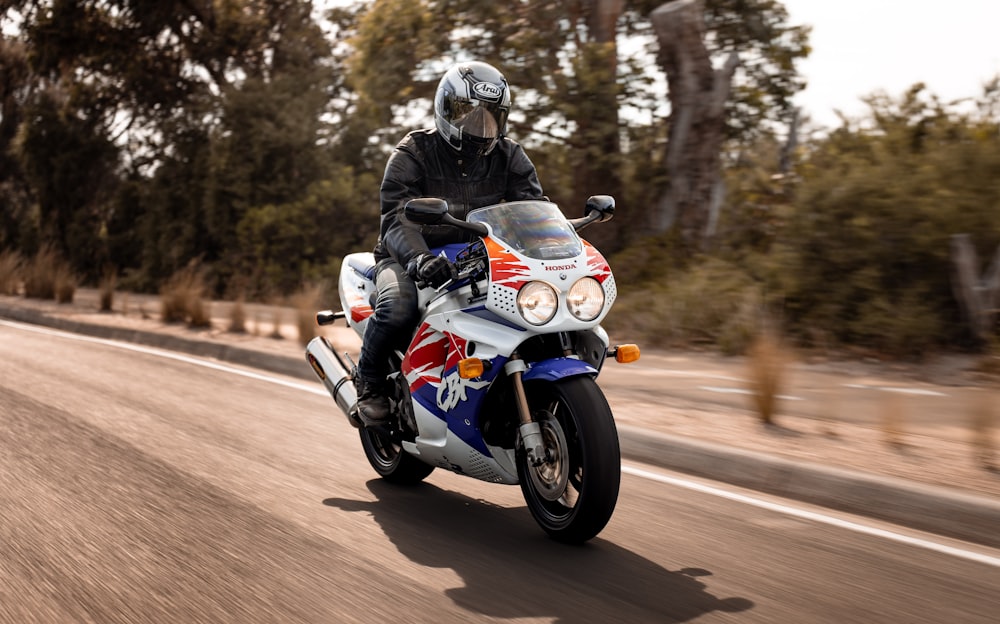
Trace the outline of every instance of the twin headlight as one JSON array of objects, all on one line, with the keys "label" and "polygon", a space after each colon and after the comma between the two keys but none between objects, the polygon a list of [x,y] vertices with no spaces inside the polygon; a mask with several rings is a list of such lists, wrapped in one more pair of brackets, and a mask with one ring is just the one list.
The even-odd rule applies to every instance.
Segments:
[{"label": "twin headlight", "polygon": [[[552,286],[544,282],[534,281],[523,286],[518,293],[517,300],[518,311],[527,322],[534,325],[542,325],[552,319],[558,308],[558,293]],[[573,316],[582,321],[590,321],[596,318],[603,309],[605,300],[604,290],[598,281],[591,277],[584,277],[573,284],[566,296],[567,307]]]}]

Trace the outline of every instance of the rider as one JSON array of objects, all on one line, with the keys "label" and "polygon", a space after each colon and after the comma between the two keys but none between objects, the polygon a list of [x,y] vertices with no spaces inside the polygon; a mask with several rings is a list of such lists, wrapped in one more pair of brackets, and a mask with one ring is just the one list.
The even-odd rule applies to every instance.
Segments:
[{"label": "rider", "polygon": [[505,136],[511,98],[508,85],[502,73],[487,63],[473,61],[455,65],[441,77],[434,100],[435,128],[412,131],[403,138],[389,157],[380,190],[381,212],[380,237],[373,251],[376,261],[376,301],[364,335],[356,379],[360,417],[367,426],[386,423],[390,410],[385,387],[390,350],[407,343],[418,320],[416,280],[437,288],[456,276],[455,267],[449,260],[432,254],[428,248],[472,240],[469,232],[447,225],[421,226],[408,221],[402,211],[407,200],[429,196],[447,200],[450,214],[462,219],[472,209],[505,201],[543,198],[543,193],[534,166],[519,144]]}]

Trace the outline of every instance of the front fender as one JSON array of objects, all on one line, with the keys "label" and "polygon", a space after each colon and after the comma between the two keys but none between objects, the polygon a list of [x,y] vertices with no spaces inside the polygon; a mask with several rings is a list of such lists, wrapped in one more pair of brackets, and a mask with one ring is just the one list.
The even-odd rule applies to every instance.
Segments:
[{"label": "front fender", "polygon": [[522,379],[526,381],[538,379],[548,381],[555,381],[566,378],[583,375],[597,376],[598,370],[586,362],[575,358],[561,357],[541,361],[530,364],[528,369],[524,373]]}]

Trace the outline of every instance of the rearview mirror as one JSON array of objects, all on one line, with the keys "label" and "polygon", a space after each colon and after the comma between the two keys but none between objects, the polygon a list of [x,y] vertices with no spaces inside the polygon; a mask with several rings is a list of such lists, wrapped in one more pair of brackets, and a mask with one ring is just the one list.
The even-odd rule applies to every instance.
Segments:
[{"label": "rearview mirror", "polygon": [[422,225],[432,225],[441,223],[444,218],[448,213],[448,205],[445,200],[437,198],[418,198],[410,200],[405,204],[404,213],[407,219],[414,223]]},{"label": "rearview mirror", "polygon": [[615,208],[615,201],[613,197],[608,195],[596,195],[588,198],[585,208],[585,217],[591,217],[593,212],[597,212],[599,216],[593,217],[596,222],[605,222],[611,220],[613,216]]}]

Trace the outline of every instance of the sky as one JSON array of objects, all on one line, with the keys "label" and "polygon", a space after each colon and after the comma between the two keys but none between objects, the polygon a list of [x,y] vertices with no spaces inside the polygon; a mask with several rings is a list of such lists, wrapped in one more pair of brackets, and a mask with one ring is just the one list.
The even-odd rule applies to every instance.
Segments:
[{"label": "sky", "polygon": [[836,108],[853,118],[864,115],[868,110],[860,98],[881,90],[896,99],[915,83],[924,82],[930,91],[945,101],[979,96],[982,92],[982,85],[1000,73],[1000,0],[949,0],[934,2],[922,0],[782,0],[789,14],[789,24],[811,24],[812,55],[798,66],[809,85],[794,100],[818,125],[839,126]]}]

